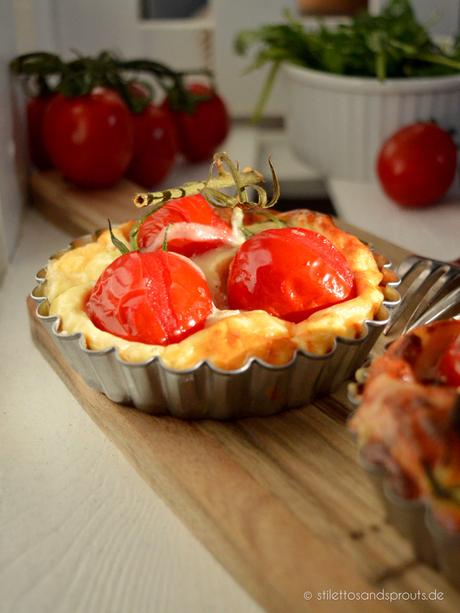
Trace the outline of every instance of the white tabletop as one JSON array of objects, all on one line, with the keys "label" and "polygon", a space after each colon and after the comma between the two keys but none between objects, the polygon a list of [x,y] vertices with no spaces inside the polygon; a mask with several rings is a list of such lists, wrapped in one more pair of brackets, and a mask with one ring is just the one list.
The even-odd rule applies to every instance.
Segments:
[{"label": "white tabletop", "polygon": [[386,197],[377,184],[364,184],[332,179],[328,184],[329,192],[339,216],[348,222],[420,255],[445,261],[455,260],[460,257],[460,192],[457,187],[441,203],[422,209],[412,209],[400,207]]},{"label": "white tabletop", "polygon": [[330,180],[325,183],[318,172],[300,162],[290,150],[285,133],[280,129],[259,129],[244,125],[234,128],[225,146],[232,156],[268,174],[267,157],[271,155],[280,178],[282,195],[299,199],[304,199],[308,207],[308,197],[312,198],[320,196],[327,191],[340,217],[350,223],[420,255],[447,261],[460,258],[460,181],[458,176],[451,190],[443,201],[427,208],[419,209],[410,209],[400,207],[386,197],[377,183],[358,183],[341,180]]},{"label": "white tabletop", "polygon": [[27,211],[20,244],[0,291],[0,480],[0,613],[78,613],[227,612],[259,612],[260,608],[180,522],[88,417],[30,340],[24,297],[32,290],[34,274],[51,253],[67,245],[68,236],[51,226],[33,211]]}]

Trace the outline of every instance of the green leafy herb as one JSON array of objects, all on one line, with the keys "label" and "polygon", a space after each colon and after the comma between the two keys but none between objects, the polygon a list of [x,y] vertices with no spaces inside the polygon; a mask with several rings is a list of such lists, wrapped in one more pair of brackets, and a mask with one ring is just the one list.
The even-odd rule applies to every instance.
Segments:
[{"label": "green leafy herb", "polygon": [[376,77],[382,81],[387,78],[424,77],[454,74],[460,72],[460,37],[449,51],[434,42],[425,26],[417,21],[409,0],[390,0],[385,9],[377,16],[364,11],[348,22],[331,29],[320,23],[319,28],[313,31],[306,28],[287,14],[287,23],[276,25],[268,25],[252,30],[240,32],[235,41],[235,50],[240,54],[246,54],[251,47],[258,45],[256,56],[248,71],[255,70],[268,63],[272,66],[254,114],[256,120],[260,117],[279,67],[284,62],[334,74],[365,77]]}]

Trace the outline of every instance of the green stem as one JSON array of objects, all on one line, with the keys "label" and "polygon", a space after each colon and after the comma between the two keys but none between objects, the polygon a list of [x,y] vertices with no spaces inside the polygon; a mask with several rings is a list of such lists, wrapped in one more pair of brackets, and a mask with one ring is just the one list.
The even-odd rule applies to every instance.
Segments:
[{"label": "green stem", "polygon": [[435,64],[442,65],[458,70],[460,70],[460,61],[454,59],[449,57],[427,53],[421,53],[414,56],[416,60],[417,59]]},{"label": "green stem", "polygon": [[251,120],[254,123],[259,123],[271,92],[276,77],[280,66],[280,62],[274,62],[271,67],[264,84],[260,95],[253,114]]},{"label": "green stem", "polygon": [[384,81],[386,78],[386,57],[384,51],[382,50],[377,54],[376,59],[376,72],[377,76],[380,81]]}]

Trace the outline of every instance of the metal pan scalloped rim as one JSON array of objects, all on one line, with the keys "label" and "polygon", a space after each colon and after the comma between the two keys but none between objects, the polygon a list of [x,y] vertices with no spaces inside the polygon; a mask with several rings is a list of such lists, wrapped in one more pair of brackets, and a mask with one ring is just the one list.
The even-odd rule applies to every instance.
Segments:
[{"label": "metal pan scalloped rim", "polygon": [[[258,358],[251,358],[240,368],[233,370],[221,370],[205,360],[186,370],[175,370],[165,365],[159,356],[140,363],[132,363],[122,360],[116,349],[92,350],[87,348],[82,333],[68,334],[59,332],[59,317],[48,315],[49,304],[42,291],[47,268],[42,268],[35,277],[38,284],[30,295],[38,303],[35,313],[65,357],[89,386],[103,393],[114,402],[131,406],[152,414],[168,414],[178,418],[189,419],[211,418],[221,420],[252,416],[267,416],[288,408],[309,404],[313,398],[332,392],[344,381],[352,376],[358,367],[363,363],[389,319],[391,310],[400,303],[399,293],[394,289],[400,284],[399,280],[389,282],[383,287],[386,297],[375,320],[364,322],[362,335],[359,339],[336,338],[332,349],[327,355],[315,355],[298,349],[289,362],[280,366],[271,365]],[[53,255],[52,260],[68,250],[94,241],[101,231],[86,235],[71,242],[69,248]],[[381,269],[391,268],[391,263],[385,262]]]},{"label": "metal pan scalloped rim", "polygon": [[[358,463],[366,472],[377,494],[383,505],[388,520],[404,538],[410,542],[417,559],[426,564],[440,571],[456,588],[460,588],[460,534],[449,532],[436,520],[428,503],[420,499],[405,499],[397,494],[391,484],[389,474],[385,468],[378,464],[368,461],[360,450],[358,454]],[[350,384],[348,396],[350,401],[356,407],[361,403],[354,384]],[[363,379],[363,372],[357,375],[359,379]]]}]

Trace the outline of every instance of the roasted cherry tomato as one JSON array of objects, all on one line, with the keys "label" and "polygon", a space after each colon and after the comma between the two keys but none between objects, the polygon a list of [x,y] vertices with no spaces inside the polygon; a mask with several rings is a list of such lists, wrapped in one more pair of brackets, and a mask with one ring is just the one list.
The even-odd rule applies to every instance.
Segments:
[{"label": "roasted cherry tomato", "polygon": [[52,163],[44,144],[42,136],[44,115],[52,99],[52,96],[37,96],[29,99],[27,103],[27,125],[28,141],[30,158],[35,167],[41,170],[52,168]]},{"label": "roasted cherry tomato", "polygon": [[460,386],[460,336],[456,336],[458,337],[451,343],[441,359],[439,369],[447,384],[456,387]]},{"label": "roasted cherry tomato", "polygon": [[143,187],[148,188],[165,179],[173,167],[177,151],[175,128],[170,113],[151,103],[141,113],[133,114],[134,130],[134,154],[127,172],[129,178]]},{"label": "roasted cherry tomato", "polygon": [[384,143],[377,160],[377,172],[382,186],[386,194],[397,203],[406,207],[423,207],[439,201],[446,193],[453,181],[457,165],[457,153],[455,144],[449,134],[433,123],[417,123],[400,129]]},{"label": "roasted cherry tomato", "polygon": [[209,288],[204,277],[189,260],[180,255],[163,251],[150,253],[131,252],[118,258],[104,270],[91,292],[86,304],[86,311],[93,323],[100,329],[128,340],[157,345],[165,345],[179,341],[203,327],[205,320],[212,311],[212,301]]},{"label": "roasted cherry tomato", "polygon": [[228,280],[228,301],[231,309],[243,309],[247,310],[262,309],[273,315],[289,321],[300,322],[316,311],[351,298],[354,286],[354,278],[345,258],[328,239],[317,233],[301,228],[268,229],[248,239],[239,249],[231,265]]},{"label": "roasted cherry tomato", "polygon": [[230,125],[229,116],[224,101],[216,92],[206,85],[197,83],[186,86],[190,93],[202,97],[202,100],[198,101],[192,113],[181,110],[172,110],[167,99],[164,104],[171,112],[175,121],[180,149],[186,159],[192,162],[197,162],[210,159],[218,147],[225,139],[229,131]]},{"label": "roasted cherry tomato", "polygon": [[[200,195],[194,195],[172,200],[150,216],[142,223],[138,235],[138,244],[140,249],[144,251],[154,250],[161,248],[164,231],[167,226],[174,225],[169,227],[167,236],[168,250],[190,256],[198,254],[220,246],[225,243],[227,237],[231,237],[231,228],[214,211],[211,205]],[[174,224],[181,224],[176,233]],[[202,226],[208,226],[208,229]]]},{"label": "roasted cherry tomato", "polygon": [[45,111],[43,130],[44,143],[54,165],[66,178],[83,187],[105,187],[116,183],[124,174],[133,156],[133,123],[131,115],[125,104],[116,92],[102,88],[95,88],[91,94],[77,97],[67,97],[56,95]]}]

